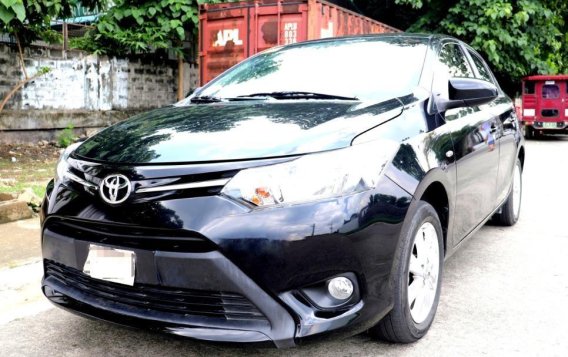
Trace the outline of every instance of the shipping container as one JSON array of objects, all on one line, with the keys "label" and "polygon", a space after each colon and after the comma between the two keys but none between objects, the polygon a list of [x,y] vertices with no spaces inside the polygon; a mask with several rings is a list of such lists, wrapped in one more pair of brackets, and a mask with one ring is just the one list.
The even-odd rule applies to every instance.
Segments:
[{"label": "shipping container", "polygon": [[528,138],[540,135],[545,133],[554,134],[568,134],[568,75],[536,75],[525,77],[522,82],[522,114],[521,118],[525,135]]},{"label": "shipping container", "polygon": [[250,56],[274,46],[290,44],[308,40],[341,36],[377,33],[400,32],[399,30],[326,1],[316,0],[257,0],[251,1],[200,5],[199,50],[200,84],[205,84],[227,69]]}]

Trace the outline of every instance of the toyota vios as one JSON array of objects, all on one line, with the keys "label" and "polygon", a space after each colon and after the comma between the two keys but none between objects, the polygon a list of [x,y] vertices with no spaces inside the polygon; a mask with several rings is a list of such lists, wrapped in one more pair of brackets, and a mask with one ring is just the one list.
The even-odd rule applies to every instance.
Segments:
[{"label": "toyota vios", "polygon": [[375,336],[395,342],[412,342],[424,336],[433,321],[440,294],[444,260],[489,219],[512,226],[519,217],[525,150],[513,104],[501,90],[486,63],[472,48],[450,37],[405,34],[326,39],[270,49],[233,67],[180,103],[137,116],[106,129],[82,143],[71,146],[62,155],[42,206],[43,292],[51,302],[70,311],[126,325],[148,328],[203,340],[247,342],[272,341],[277,347],[288,347],[310,338],[333,333],[352,334],[368,330]]}]

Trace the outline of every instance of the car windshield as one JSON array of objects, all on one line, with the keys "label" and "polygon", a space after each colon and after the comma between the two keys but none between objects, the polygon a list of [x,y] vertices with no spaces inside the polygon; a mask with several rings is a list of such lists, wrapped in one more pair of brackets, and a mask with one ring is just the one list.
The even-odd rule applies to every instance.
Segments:
[{"label": "car windshield", "polygon": [[257,97],[263,96],[284,99],[353,99],[374,101],[409,94],[418,84],[427,48],[427,39],[410,37],[392,37],[348,39],[334,41],[312,42],[270,50],[241,63],[214,80],[197,94],[197,98],[223,99],[252,96]]}]

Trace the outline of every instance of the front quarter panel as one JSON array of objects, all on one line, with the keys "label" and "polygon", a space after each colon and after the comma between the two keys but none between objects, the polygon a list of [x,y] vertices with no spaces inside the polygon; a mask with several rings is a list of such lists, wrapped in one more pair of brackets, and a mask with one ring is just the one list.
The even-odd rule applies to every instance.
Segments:
[{"label": "front quarter panel", "polygon": [[[455,123],[447,123],[432,130],[428,131],[428,125],[438,120],[433,116],[429,116],[426,112],[427,100],[423,100],[406,109],[400,120],[414,123],[414,128],[409,127],[407,131],[400,131],[402,138],[399,150],[392,161],[385,170],[385,175],[407,192],[414,197],[408,211],[412,211],[414,207],[431,185],[438,183],[442,185],[448,198],[449,206],[446,239],[453,239],[453,225],[454,204],[456,189],[456,166],[454,160],[454,146],[451,133],[455,130]],[[388,127],[384,125],[387,132]]]}]

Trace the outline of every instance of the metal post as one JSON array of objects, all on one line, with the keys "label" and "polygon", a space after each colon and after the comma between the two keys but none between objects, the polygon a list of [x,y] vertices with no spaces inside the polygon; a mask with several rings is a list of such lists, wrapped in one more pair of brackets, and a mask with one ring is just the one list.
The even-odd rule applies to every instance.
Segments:
[{"label": "metal post", "polygon": [[68,57],[66,56],[68,49],[68,25],[66,21],[63,21],[62,29],[63,33],[63,58],[65,59]]}]

